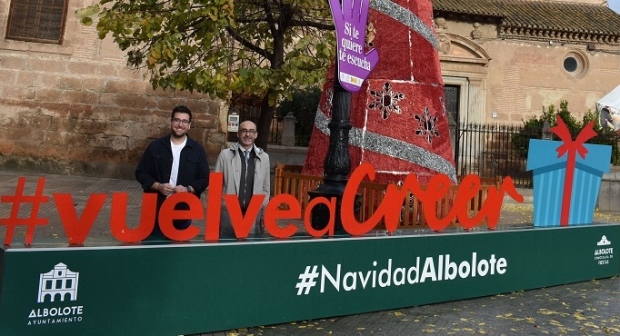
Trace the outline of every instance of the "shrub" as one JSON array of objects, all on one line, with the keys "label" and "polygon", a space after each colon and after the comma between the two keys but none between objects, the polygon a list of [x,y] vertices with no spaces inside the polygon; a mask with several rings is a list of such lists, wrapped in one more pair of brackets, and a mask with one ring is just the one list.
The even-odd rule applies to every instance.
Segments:
[{"label": "shrub", "polygon": [[[529,139],[541,139],[543,126],[545,121],[549,122],[550,127],[556,126],[556,115],[559,115],[561,119],[565,122],[573,139],[575,139],[579,133],[590,121],[599,119],[597,114],[590,111],[586,113],[581,121],[576,120],[571,114],[568,109],[568,101],[560,101],[560,109],[556,111],[555,107],[552,103],[546,110],[543,106],[542,115],[538,117],[534,116],[527,120],[523,120],[524,125],[519,134],[513,135],[511,141],[519,156],[523,158],[527,158],[529,143]],[[615,165],[620,165],[620,149],[618,145],[619,134],[607,128],[602,129],[597,121],[593,128],[598,135],[588,140],[587,143],[609,145],[612,147],[611,163]],[[558,137],[553,135],[555,141]]]}]

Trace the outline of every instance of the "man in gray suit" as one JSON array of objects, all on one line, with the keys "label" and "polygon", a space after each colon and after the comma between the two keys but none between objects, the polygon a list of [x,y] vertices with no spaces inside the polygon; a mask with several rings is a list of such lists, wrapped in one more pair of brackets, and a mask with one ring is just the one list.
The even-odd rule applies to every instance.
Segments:
[{"label": "man in gray suit", "polygon": [[[252,121],[244,121],[239,125],[238,136],[238,141],[229,148],[222,150],[218,157],[215,168],[215,172],[222,172],[224,176],[223,194],[237,194],[241,212],[245,216],[251,200],[254,195],[265,195],[259,212],[250,232],[250,236],[260,236],[262,229],[262,213],[269,200],[270,194],[270,163],[268,154],[254,143],[257,136],[257,127]],[[220,225],[220,237],[236,237],[231,222],[228,208],[222,199],[222,211]]]}]

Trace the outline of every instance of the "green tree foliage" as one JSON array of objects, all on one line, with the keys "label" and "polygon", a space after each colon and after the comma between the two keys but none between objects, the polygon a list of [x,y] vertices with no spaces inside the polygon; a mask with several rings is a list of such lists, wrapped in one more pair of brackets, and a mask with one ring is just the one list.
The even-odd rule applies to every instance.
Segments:
[{"label": "green tree foliage", "polygon": [[[619,137],[617,133],[612,131],[607,128],[601,128],[600,124],[595,121],[599,119],[596,113],[588,111],[580,121],[573,117],[568,109],[568,101],[560,101],[560,110],[556,110],[552,103],[546,110],[544,106],[540,117],[535,116],[523,121],[524,125],[519,134],[513,135],[511,141],[518,154],[523,158],[527,158],[529,146],[529,139],[542,139],[542,130],[546,120],[552,128],[557,125],[556,116],[558,114],[566,124],[574,140],[581,130],[591,121],[595,120],[593,128],[598,135],[588,140],[587,143],[608,145],[612,146],[612,152],[611,163],[615,165],[620,164],[620,149],[618,145]],[[559,140],[555,134],[553,134],[554,140]]]},{"label": "green tree foliage", "polygon": [[97,21],[97,29],[100,40],[110,35],[121,50],[126,51],[128,64],[135,68],[146,68],[150,74],[150,80],[154,88],[158,87],[194,91],[225,99],[232,93],[262,96],[257,145],[266,147],[270,124],[277,105],[283,97],[291,98],[290,87],[303,88],[317,85],[323,81],[330,62],[335,52],[334,29],[328,2],[321,0],[100,0],[98,4],[78,10],[76,14],[87,25]]}]

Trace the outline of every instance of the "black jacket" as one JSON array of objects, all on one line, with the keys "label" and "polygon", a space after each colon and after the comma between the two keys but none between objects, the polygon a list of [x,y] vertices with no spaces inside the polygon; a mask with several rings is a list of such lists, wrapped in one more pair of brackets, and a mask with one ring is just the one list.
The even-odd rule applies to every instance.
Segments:
[{"label": "black jacket", "polygon": [[[145,151],[139,163],[135,172],[135,176],[145,192],[157,192],[150,189],[154,182],[165,183],[169,183],[173,160],[170,139],[170,134],[151,142]],[[194,193],[199,197],[206,189],[209,182],[209,167],[205,151],[202,145],[187,136],[186,146],[181,151],[177,181],[177,185],[190,186],[194,189]],[[162,204],[166,197],[159,192],[158,202],[158,206]]]}]

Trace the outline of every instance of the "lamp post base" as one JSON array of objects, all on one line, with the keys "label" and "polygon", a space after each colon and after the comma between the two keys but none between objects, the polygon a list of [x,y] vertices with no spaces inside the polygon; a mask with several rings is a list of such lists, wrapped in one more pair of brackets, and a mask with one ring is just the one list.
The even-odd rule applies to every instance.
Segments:
[{"label": "lamp post base", "polygon": [[[323,204],[319,204],[312,209],[311,216],[311,225],[314,230],[323,230],[328,224],[330,220],[330,216],[335,216],[334,221],[334,234],[347,234],[347,233],[342,224],[341,215],[342,199],[347,180],[343,181],[326,181],[316,189],[308,192],[310,199],[311,200],[318,197],[323,197],[329,200],[336,198],[336,204],[335,213],[332,214],[327,206]],[[354,214],[358,214],[361,206],[361,195],[357,193],[354,203]]]}]

